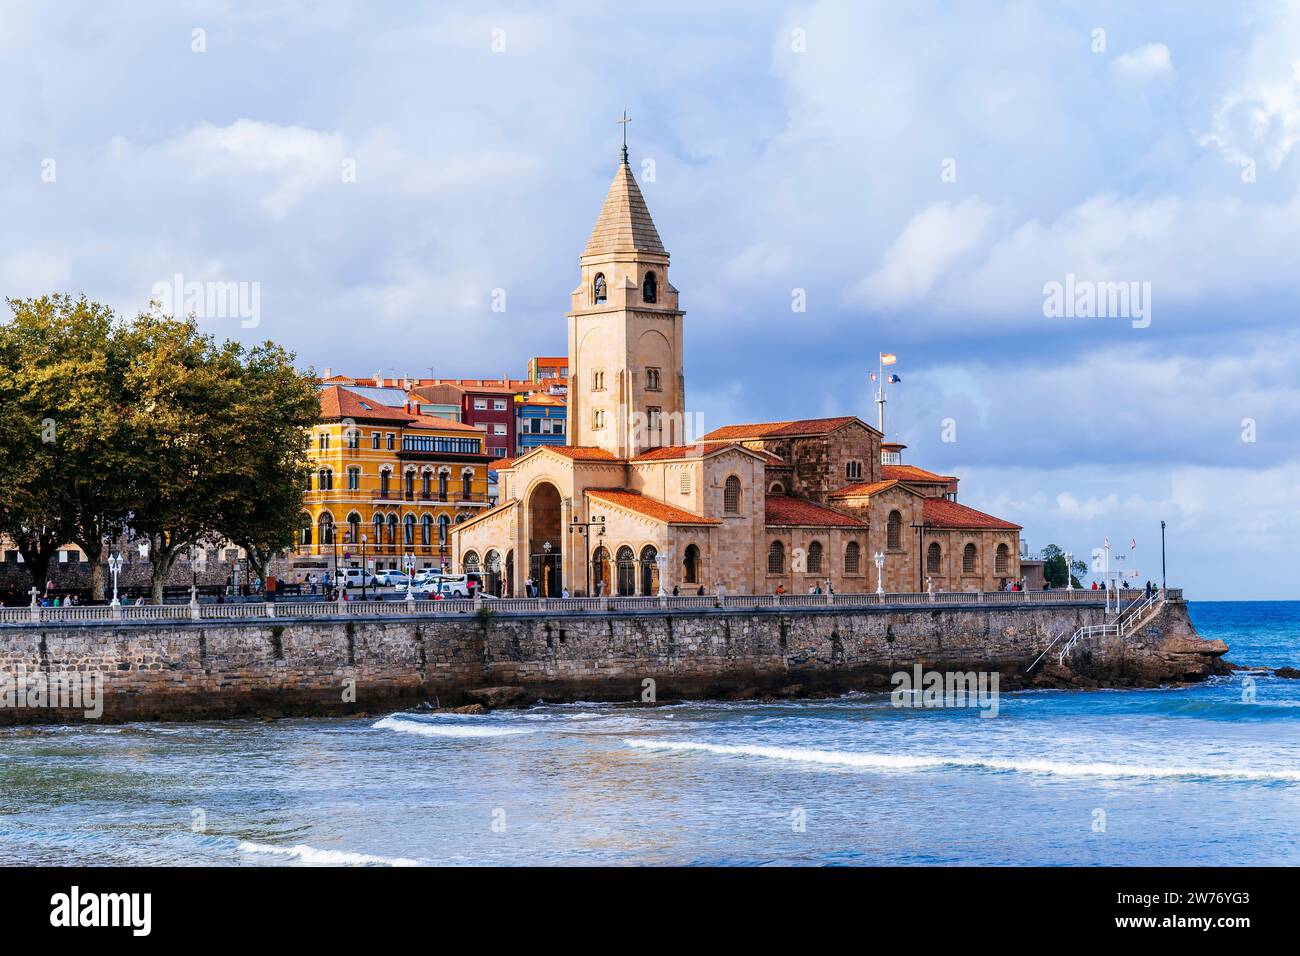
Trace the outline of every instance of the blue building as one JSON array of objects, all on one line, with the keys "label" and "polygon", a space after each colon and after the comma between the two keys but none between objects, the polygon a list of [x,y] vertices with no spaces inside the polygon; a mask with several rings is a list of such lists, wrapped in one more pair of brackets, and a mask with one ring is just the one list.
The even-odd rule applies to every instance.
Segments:
[{"label": "blue building", "polygon": [[541,445],[566,445],[566,425],[567,403],[563,394],[554,394],[564,386],[559,386],[544,391],[515,396],[517,420],[516,434],[517,438],[516,454],[521,455]]}]

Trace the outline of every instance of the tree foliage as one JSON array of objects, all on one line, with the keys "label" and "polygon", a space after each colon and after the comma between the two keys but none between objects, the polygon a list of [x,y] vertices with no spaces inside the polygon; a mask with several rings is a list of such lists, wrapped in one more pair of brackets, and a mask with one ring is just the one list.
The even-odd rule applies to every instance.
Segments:
[{"label": "tree foliage", "polygon": [[[1044,560],[1043,572],[1045,580],[1054,588],[1064,588],[1067,584],[1067,572],[1065,552],[1055,544],[1049,544],[1042,549],[1042,556]],[[1075,559],[1070,565],[1069,570],[1075,573],[1071,575],[1075,587],[1081,587],[1080,579],[1076,575],[1087,573],[1088,567],[1084,561]]]},{"label": "tree foliage", "polygon": [[124,533],[147,540],[154,598],[161,601],[162,585],[179,554],[193,546],[224,539],[246,548],[257,568],[292,542],[306,469],[304,432],[319,415],[314,380],[293,367],[293,356],[270,342],[250,349],[200,333],[195,322],[146,311],[125,324],[97,302],[57,295],[10,302],[14,319],[0,328],[0,476],[6,493],[0,506],[0,531],[13,538],[39,587],[56,549],[71,540],[93,561],[95,596],[103,599],[102,564],[105,543]]}]

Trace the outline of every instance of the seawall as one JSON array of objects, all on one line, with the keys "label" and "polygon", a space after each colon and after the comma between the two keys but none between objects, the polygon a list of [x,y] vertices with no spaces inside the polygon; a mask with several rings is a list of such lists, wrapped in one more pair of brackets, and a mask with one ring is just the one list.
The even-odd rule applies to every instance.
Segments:
[{"label": "seawall", "polygon": [[[519,699],[639,701],[649,678],[657,699],[811,694],[889,688],[889,674],[921,664],[927,670],[998,671],[1001,688],[1135,686],[1198,680],[1227,668],[1220,659],[1227,646],[1197,637],[1181,600],[1168,602],[1134,633],[1081,640],[1062,667],[1057,661],[1061,635],[1103,620],[1102,604],[913,608],[826,608],[610,612],[579,614],[463,614],[422,617],[289,618],[191,622],[178,620],[46,624],[0,628],[0,685],[11,697],[17,678],[43,674],[49,687],[67,676],[102,681],[103,720],[192,719],[240,716],[320,715],[374,713],[418,704],[458,705],[485,688],[512,687]],[[84,720],[84,708],[9,701],[0,702],[0,724]],[[1031,672],[1030,665],[1056,639],[1056,645]]]}]

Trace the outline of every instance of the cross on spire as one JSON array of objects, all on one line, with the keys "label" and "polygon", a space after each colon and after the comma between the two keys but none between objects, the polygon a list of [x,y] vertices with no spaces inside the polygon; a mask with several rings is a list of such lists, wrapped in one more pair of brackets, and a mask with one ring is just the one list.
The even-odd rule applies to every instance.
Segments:
[{"label": "cross on spire", "polygon": [[622,135],[623,139],[622,152],[622,160],[625,166],[629,164],[626,135],[627,129],[627,124],[631,121],[624,109],[621,119],[617,121],[622,127]]}]

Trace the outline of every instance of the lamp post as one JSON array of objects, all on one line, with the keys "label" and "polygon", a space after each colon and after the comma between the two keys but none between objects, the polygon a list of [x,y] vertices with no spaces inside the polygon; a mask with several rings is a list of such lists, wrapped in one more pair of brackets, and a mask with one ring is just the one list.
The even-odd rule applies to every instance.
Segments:
[{"label": "lamp post", "polygon": [[573,516],[569,529],[570,536],[580,533],[584,539],[585,593],[589,597],[591,593],[590,580],[590,529],[594,527],[598,529],[596,533],[598,537],[603,537],[605,533],[605,516],[601,515],[590,521],[581,521],[577,516]]},{"label": "lamp post", "polygon": [[417,561],[414,552],[407,552],[403,558],[403,566],[408,579],[405,601],[414,603],[414,592],[413,579]]},{"label": "lamp post", "polygon": [[1160,523],[1161,529],[1161,565],[1162,569],[1161,582],[1161,587],[1164,591],[1167,587],[1166,576],[1165,539],[1166,522],[1162,519]]},{"label": "lamp post", "polygon": [[1066,589],[1069,591],[1073,591],[1073,581],[1071,567],[1073,557],[1071,553],[1067,552],[1064,555],[1066,567],[1067,585]]},{"label": "lamp post", "polygon": [[367,561],[367,547],[368,539],[367,535],[363,534],[360,537],[360,542],[362,546],[362,572],[363,592],[362,597],[363,601],[368,600],[367,570],[368,566]]},{"label": "lamp post", "polygon": [[874,555],[874,561],[877,571],[877,584],[876,593],[883,596],[884,592],[883,585],[883,568],[885,561],[885,553],[882,551],[877,551]]},{"label": "lamp post", "polygon": [[917,531],[918,539],[918,576],[919,590],[923,591],[926,590],[925,583],[925,551],[924,532],[931,525],[927,522],[923,521],[918,523],[914,523],[910,526]]},{"label": "lamp post", "polygon": [[119,607],[120,603],[118,595],[118,577],[122,568],[123,560],[120,554],[115,553],[109,557],[108,564],[112,579],[113,594],[111,606],[115,607]]}]

